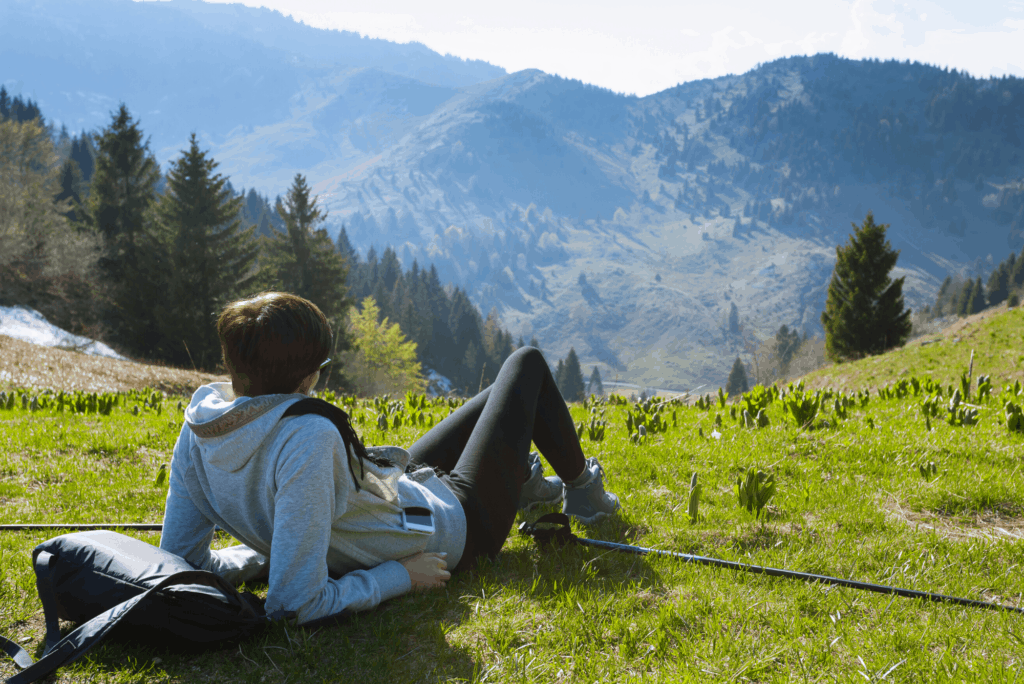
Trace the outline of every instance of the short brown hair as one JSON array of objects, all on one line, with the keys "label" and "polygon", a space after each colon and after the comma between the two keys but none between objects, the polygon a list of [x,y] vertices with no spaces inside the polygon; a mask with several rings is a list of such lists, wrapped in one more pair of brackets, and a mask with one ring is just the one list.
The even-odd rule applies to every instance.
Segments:
[{"label": "short brown hair", "polygon": [[305,378],[315,371],[331,352],[332,332],[326,317],[315,304],[299,296],[282,292],[263,292],[251,297],[228,304],[219,316],[217,328],[226,367],[231,375],[236,394],[242,396],[293,393]]}]

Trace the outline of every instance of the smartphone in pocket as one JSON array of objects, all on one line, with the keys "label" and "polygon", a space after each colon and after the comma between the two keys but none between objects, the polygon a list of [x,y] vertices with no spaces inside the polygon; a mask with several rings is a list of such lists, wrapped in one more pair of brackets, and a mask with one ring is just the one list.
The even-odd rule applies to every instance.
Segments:
[{"label": "smartphone in pocket", "polygon": [[431,510],[421,507],[402,508],[403,525],[406,529],[428,534],[433,534],[435,530]]}]

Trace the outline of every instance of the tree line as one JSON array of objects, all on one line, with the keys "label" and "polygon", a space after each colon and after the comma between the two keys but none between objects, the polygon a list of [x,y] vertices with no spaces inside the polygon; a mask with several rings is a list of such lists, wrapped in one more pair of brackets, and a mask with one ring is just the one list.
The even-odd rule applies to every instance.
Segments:
[{"label": "tree line", "polygon": [[[464,394],[471,395],[493,383],[503,363],[513,351],[527,344],[521,336],[516,342],[510,333],[500,326],[497,309],[493,308],[485,318],[471,302],[465,289],[441,284],[436,267],[421,268],[415,259],[408,270],[404,270],[393,247],[388,246],[379,254],[372,245],[363,259],[352,245],[343,225],[336,240],[337,250],[350,266],[348,281],[351,295],[357,303],[370,297],[379,311],[379,318],[395,323],[415,345],[419,362],[450,380],[454,388]],[[600,372],[594,366],[589,383],[585,383],[577,353],[571,348],[566,358],[558,360],[554,373],[556,384],[566,401],[581,401],[588,393],[603,394]],[[528,345],[541,348],[535,336]]]},{"label": "tree line", "polygon": [[47,125],[36,104],[11,97],[0,87],[0,142],[3,152],[3,246],[0,261],[0,281],[5,302],[36,307],[61,327],[78,328],[102,337],[128,356],[215,371],[221,356],[213,322],[226,301],[264,289],[288,289],[316,301],[329,317],[337,318],[348,303],[344,286],[345,266],[325,231],[315,225],[321,217],[300,174],[276,210],[286,231],[256,238],[256,226],[243,223],[243,198],[236,195],[193,133],[187,147],[163,174],[138,123],[122,104],[102,132],[72,137]]},{"label": "tree line", "polygon": [[967,316],[1000,304],[1005,301],[1011,307],[1019,305],[1024,285],[1024,248],[1020,255],[1011,252],[992,272],[984,286],[980,276],[974,279],[963,279],[948,275],[940,286],[934,305],[926,308],[925,312],[931,319],[947,315]]},{"label": "tree line", "polygon": [[[0,87],[0,150],[6,167],[25,170],[27,180],[5,172],[0,203],[0,301],[31,306],[62,327],[101,338],[131,357],[212,371],[223,370],[214,321],[225,302],[264,290],[285,290],[310,299],[322,309],[335,330],[336,355],[342,361],[331,373],[332,384],[345,391],[371,393],[425,388],[424,366],[449,379],[451,391],[470,395],[492,383],[508,355],[526,343],[501,327],[496,309],[484,318],[463,289],[441,283],[435,266],[403,268],[393,248],[386,247],[380,257],[373,246],[362,259],[342,228],[335,242],[322,226],[326,215],[302,174],[297,174],[284,197],[271,201],[252,190],[237,193],[193,133],[186,148],[163,175],[138,122],[123,103],[102,132],[73,136],[47,126],[36,103],[8,96]],[[586,389],[603,391],[596,367],[586,387],[574,348],[555,371],[557,384],[568,400],[581,400]]]},{"label": "tree line", "polygon": [[[74,194],[81,189],[68,158],[75,144],[65,128],[58,133],[45,123],[36,102],[9,95],[4,87],[0,86],[0,304],[23,304],[38,310],[73,332],[87,334],[95,331],[95,318],[92,314],[95,293],[96,259],[99,242],[95,235],[75,221],[78,204]],[[72,319],[82,322],[78,325],[69,325]]]}]

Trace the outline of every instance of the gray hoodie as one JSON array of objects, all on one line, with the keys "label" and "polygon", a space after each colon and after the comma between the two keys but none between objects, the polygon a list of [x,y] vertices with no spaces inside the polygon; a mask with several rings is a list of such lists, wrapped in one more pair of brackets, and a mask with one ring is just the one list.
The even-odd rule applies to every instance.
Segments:
[{"label": "gray hoodie", "polygon": [[[346,451],[336,427],[327,419],[313,414],[281,418],[288,407],[306,396],[297,394],[235,398],[229,383],[214,383],[197,389],[185,413],[185,421],[173,452],[161,547],[235,583],[268,576],[267,612],[294,611],[300,623],[348,610],[365,610],[412,588],[407,571],[397,560],[422,551],[447,552],[448,568],[456,566],[463,553],[466,534],[466,515],[452,492],[427,467],[404,475],[410,454],[398,447],[368,447],[368,451],[392,461],[395,467],[381,467],[365,460],[361,468],[354,454]],[[431,509],[435,528],[433,535],[403,527],[401,509],[414,506]],[[210,550],[215,524],[245,544],[218,551]],[[349,467],[350,458],[361,488],[357,491]]]}]

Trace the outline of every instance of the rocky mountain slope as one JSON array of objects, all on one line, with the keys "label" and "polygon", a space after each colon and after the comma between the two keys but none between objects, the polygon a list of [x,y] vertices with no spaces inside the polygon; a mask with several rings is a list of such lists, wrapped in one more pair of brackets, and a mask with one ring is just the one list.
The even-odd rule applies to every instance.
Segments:
[{"label": "rocky mountain slope", "polygon": [[[979,79],[920,64],[847,60],[828,55],[777,60],[744,74],[686,84],[640,99],[533,71],[506,74],[493,66],[439,56],[418,45],[402,46],[304,27],[268,11],[195,2],[129,3],[116,0],[13,0],[1,10],[21,28],[0,30],[0,62],[39,99],[44,111],[63,120],[105,123],[101,110],[122,99],[137,111],[163,162],[175,154],[177,141],[197,129],[235,185],[281,193],[296,172],[305,174],[328,207],[333,231],[344,225],[358,250],[392,244],[404,262],[436,263],[442,278],[464,287],[485,312],[495,306],[513,335],[536,336],[553,360],[575,347],[587,372],[596,364],[605,379],[681,388],[720,383],[750,338],[769,336],[782,324],[814,334],[838,245],[869,210],[890,227],[908,302],[915,309],[932,300],[940,280],[950,269],[977,274],[1024,244],[1024,85],[1019,79]],[[725,320],[732,303],[739,308],[744,333],[730,335]],[[127,32],[143,36],[148,51],[112,39]],[[20,34],[63,35],[38,47]],[[105,12],[122,17],[121,24],[85,16]]]},{"label": "rocky mountain slope", "polygon": [[997,260],[1022,245],[1021,120],[1013,104],[1024,102],[1020,81],[976,81],[921,65],[848,61],[821,55],[775,62],[746,75],[687,85],[643,99],[627,98],[537,72],[522,72],[464,89],[415,125],[367,168],[318,181],[336,219],[344,220],[355,244],[392,242],[405,260],[435,261],[444,276],[467,287],[485,310],[497,305],[507,326],[562,356],[574,345],[586,365],[598,362],[604,375],[650,385],[687,387],[723,381],[731,359],[745,350],[744,335],[729,335],[724,322],[731,303],[738,305],[747,336],[767,336],[782,324],[816,333],[836,248],[869,210],[891,227],[890,238],[902,254],[897,275],[905,276],[908,303],[915,308],[930,302],[940,279],[951,269],[984,270],[990,254]]}]

